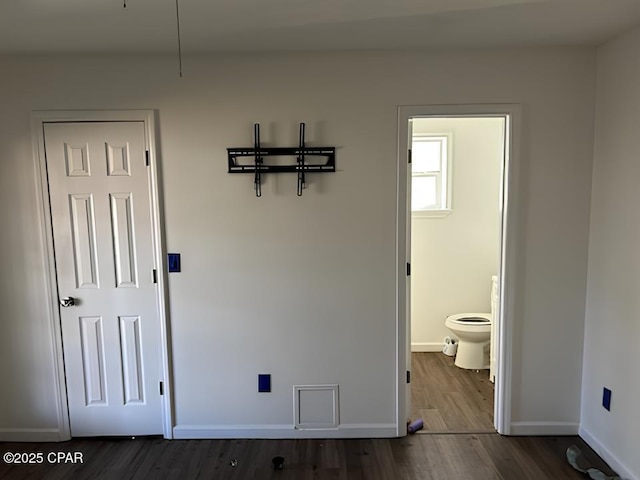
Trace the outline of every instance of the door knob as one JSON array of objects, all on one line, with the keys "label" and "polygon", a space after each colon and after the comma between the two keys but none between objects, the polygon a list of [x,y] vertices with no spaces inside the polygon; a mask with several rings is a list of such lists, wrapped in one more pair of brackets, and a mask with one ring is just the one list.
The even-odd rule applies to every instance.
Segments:
[{"label": "door knob", "polygon": [[67,307],[74,306],[75,304],[75,299],[72,297],[66,297],[61,299],[60,300],[60,305],[63,307]]}]

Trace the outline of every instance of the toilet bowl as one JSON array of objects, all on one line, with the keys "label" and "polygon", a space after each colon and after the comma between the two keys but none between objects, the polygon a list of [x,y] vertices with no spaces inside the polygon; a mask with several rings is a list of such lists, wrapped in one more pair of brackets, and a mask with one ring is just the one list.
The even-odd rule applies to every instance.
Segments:
[{"label": "toilet bowl", "polygon": [[484,353],[488,349],[491,337],[491,327],[492,315],[489,313],[462,313],[446,317],[445,326],[459,339],[455,364],[458,368],[479,370],[489,368],[488,356]]},{"label": "toilet bowl", "polygon": [[493,317],[497,311],[497,303],[498,299],[497,290],[497,277],[493,275],[492,279],[491,302],[491,313],[462,313],[449,316],[445,322],[445,326],[459,339],[455,365],[461,368],[478,370],[490,368],[490,345],[491,341]]}]

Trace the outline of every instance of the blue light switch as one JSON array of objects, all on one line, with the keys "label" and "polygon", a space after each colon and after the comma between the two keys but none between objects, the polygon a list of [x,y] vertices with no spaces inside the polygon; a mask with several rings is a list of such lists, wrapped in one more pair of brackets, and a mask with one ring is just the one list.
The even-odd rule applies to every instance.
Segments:
[{"label": "blue light switch", "polygon": [[610,411],[611,405],[611,390],[605,387],[603,389],[603,397],[602,404],[605,409],[609,411]]},{"label": "blue light switch", "polygon": [[180,272],[181,270],[181,255],[178,253],[168,253],[168,271],[171,272]]},{"label": "blue light switch", "polygon": [[270,374],[258,374],[258,392],[261,392],[266,393],[271,392],[271,381]]}]

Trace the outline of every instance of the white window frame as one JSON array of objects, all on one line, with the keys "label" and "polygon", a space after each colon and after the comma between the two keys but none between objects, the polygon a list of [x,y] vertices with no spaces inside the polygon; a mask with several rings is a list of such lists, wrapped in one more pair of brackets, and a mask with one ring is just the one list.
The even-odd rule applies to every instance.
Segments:
[{"label": "white window frame", "polygon": [[411,136],[412,143],[418,141],[433,141],[439,139],[443,144],[445,153],[441,159],[441,167],[439,172],[411,172],[412,179],[418,177],[435,177],[437,190],[438,204],[435,208],[431,208],[411,210],[412,217],[419,218],[443,218],[452,213],[452,140],[453,136],[451,132],[444,133],[433,133],[415,134]]}]

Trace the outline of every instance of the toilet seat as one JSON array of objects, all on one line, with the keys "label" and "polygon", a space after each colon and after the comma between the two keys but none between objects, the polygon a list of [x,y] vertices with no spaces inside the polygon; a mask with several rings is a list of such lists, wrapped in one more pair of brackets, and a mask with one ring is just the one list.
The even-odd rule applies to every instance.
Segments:
[{"label": "toilet seat", "polygon": [[455,365],[461,368],[479,370],[491,367],[491,344],[493,333],[496,327],[492,318],[496,315],[496,323],[499,319],[497,308],[498,298],[498,287],[497,276],[492,276],[491,313],[460,313],[448,316],[445,321],[445,326],[458,338],[458,347],[455,361]]},{"label": "toilet seat", "polygon": [[478,326],[483,326],[490,325],[492,320],[492,315],[489,313],[460,313],[447,317],[446,321],[455,323],[460,325],[471,326],[475,325]]},{"label": "toilet seat", "polygon": [[492,315],[489,313],[461,313],[447,317],[445,325],[458,339],[458,347],[455,361],[455,365],[461,368],[478,370],[482,369],[489,368],[489,363],[487,358],[486,360],[485,349],[489,346],[491,335],[492,321]]}]

